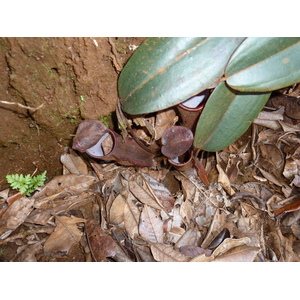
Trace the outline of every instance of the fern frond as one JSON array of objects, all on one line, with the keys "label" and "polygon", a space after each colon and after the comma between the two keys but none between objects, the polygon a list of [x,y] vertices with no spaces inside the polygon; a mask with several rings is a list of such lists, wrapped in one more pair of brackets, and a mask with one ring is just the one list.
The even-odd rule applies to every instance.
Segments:
[{"label": "fern frond", "polygon": [[6,177],[7,181],[13,189],[17,189],[21,194],[25,194],[26,196],[30,196],[30,194],[36,190],[41,186],[45,184],[44,183],[46,179],[46,172],[48,171],[44,171],[42,174],[32,177],[28,174],[24,176],[23,174],[17,174],[7,175]]}]

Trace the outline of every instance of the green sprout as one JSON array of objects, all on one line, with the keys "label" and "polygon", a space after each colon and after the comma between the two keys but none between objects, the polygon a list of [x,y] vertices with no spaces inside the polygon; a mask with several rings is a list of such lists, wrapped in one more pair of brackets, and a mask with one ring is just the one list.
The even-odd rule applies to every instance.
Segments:
[{"label": "green sprout", "polygon": [[31,194],[41,186],[43,186],[46,179],[46,172],[48,171],[45,171],[41,174],[33,177],[29,174],[26,175],[20,174],[7,175],[6,178],[8,183],[10,184],[11,188],[16,189],[22,194],[24,194],[29,197]]},{"label": "green sprout", "polygon": [[111,126],[110,125],[111,116],[110,115],[108,116],[99,116],[99,120],[107,127]]}]

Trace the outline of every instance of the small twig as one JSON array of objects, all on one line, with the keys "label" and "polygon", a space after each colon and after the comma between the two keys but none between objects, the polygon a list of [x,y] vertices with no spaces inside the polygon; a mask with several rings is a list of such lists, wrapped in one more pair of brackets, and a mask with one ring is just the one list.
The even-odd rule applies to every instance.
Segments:
[{"label": "small twig", "polygon": [[261,206],[261,207],[265,208],[266,204],[266,201],[264,199],[257,196],[251,193],[247,192],[237,192],[228,198],[231,200],[237,203],[239,203],[238,199],[248,198],[252,198],[256,200]]},{"label": "small twig", "polygon": [[111,59],[112,57],[113,63],[115,68],[118,73],[121,72],[122,68],[122,64],[120,62],[118,58],[118,53],[115,47],[115,45],[111,38],[109,36],[108,38],[109,43],[111,46],[112,50],[112,54]]},{"label": "small twig", "polygon": [[1,100],[0,99],[0,103],[4,104],[13,105],[19,106],[19,107],[30,110],[33,113],[39,109],[44,106],[45,103],[43,103],[37,107],[35,108],[28,106],[23,105],[17,102],[12,102]]}]

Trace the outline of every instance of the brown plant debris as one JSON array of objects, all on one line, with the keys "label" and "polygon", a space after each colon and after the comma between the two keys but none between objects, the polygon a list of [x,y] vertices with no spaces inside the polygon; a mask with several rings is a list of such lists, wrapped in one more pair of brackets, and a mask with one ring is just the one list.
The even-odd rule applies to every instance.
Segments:
[{"label": "brown plant debris", "polygon": [[[12,191],[5,190],[0,193],[0,257],[2,261],[59,261],[172,262],[243,262],[300,261],[300,147],[299,124],[289,105],[285,115],[282,109],[286,104],[286,96],[273,102],[273,110],[268,106],[257,118],[249,131],[227,148],[214,154],[201,153],[197,158],[208,174],[207,186],[202,182],[195,168],[184,171],[173,169],[167,163],[162,163],[153,168],[122,166],[117,163],[92,160],[71,150],[62,155],[63,175],[55,177],[31,197],[12,196]],[[166,124],[160,119],[136,119],[140,127],[147,129],[147,134],[137,133],[145,137],[145,143],[155,141],[159,132],[159,124],[168,128],[174,124],[175,116],[171,110],[171,122]],[[294,98],[294,107],[299,106]]]}]

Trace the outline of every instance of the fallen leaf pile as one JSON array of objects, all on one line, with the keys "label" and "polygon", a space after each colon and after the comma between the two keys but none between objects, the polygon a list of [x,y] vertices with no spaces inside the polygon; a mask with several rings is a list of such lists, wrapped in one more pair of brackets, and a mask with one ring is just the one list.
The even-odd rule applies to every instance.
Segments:
[{"label": "fallen leaf pile", "polygon": [[[157,168],[138,168],[121,166],[115,163],[96,161],[78,155],[71,150],[60,158],[64,167],[63,175],[55,177],[31,197],[11,196],[11,191],[5,190],[0,193],[0,260],[5,261],[73,261],[160,262],[239,262],[300,261],[300,120],[291,119],[291,107],[288,114],[284,113],[284,106],[276,107],[267,105],[252,126],[241,138],[227,148],[217,153],[202,153],[200,160],[205,167],[211,183],[208,187],[202,183],[194,169],[179,171],[163,164]],[[299,87],[295,86],[288,94],[299,93]]]}]

